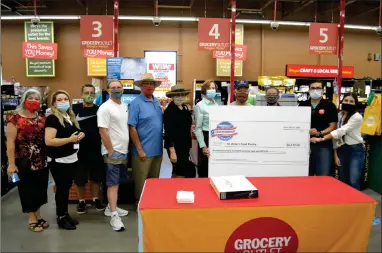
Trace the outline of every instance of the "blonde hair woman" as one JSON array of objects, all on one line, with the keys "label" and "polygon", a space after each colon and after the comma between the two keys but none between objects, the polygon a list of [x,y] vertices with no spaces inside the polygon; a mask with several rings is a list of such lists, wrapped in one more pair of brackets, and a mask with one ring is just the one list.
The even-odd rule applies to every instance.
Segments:
[{"label": "blonde hair woman", "polygon": [[45,125],[45,142],[48,147],[47,150],[49,167],[55,182],[56,188],[56,192],[55,196],[57,220],[59,228],[70,230],[74,230],[79,223],[77,220],[72,219],[68,212],[69,191],[72,185],[78,163],[78,159],[77,154],[80,147],[79,142],[85,137],[84,133],[80,132],[80,127],[71,108],[71,99],[69,95],[66,91],[61,90],[56,92],[52,95],[51,106],[51,110],[52,114],[47,117]]},{"label": "blonde hair woman", "polygon": [[43,140],[44,132],[45,117],[37,115],[41,102],[41,95],[39,91],[33,89],[29,89],[23,94],[16,114],[10,117],[7,124],[7,145],[8,167],[7,173],[10,177],[17,172],[20,179],[18,183],[18,189],[23,213],[28,213],[28,217],[29,229],[34,232],[39,232],[50,226],[45,220],[41,218],[39,207],[47,203],[47,192],[49,172],[46,166],[46,148]]}]

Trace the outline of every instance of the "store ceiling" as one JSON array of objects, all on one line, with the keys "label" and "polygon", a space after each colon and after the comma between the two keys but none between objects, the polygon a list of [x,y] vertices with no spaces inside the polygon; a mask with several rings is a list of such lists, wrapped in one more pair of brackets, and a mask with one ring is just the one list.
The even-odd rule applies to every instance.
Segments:
[{"label": "store ceiling", "polygon": [[[339,12],[339,0],[278,0],[277,9],[277,20],[300,21],[338,22]],[[226,17],[230,17],[230,0],[158,0],[159,8],[159,16]],[[37,4],[37,15],[96,15],[113,14],[113,4],[114,0],[36,0]],[[346,23],[378,26],[378,21],[380,0],[346,0]],[[274,0],[237,0],[238,17],[242,19],[273,19],[273,14]],[[154,15],[155,11],[155,0],[120,0],[120,15]],[[1,0],[1,15],[33,15],[33,0]]]}]

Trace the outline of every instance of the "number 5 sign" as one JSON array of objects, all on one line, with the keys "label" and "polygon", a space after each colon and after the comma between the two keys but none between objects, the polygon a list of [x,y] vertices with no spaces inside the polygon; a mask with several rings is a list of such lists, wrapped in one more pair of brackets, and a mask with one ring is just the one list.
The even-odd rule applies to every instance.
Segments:
[{"label": "number 5 sign", "polygon": [[198,46],[199,50],[218,51],[222,51],[229,50],[230,44],[230,19],[210,18],[199,18],[198,25]]},{"label": "number 5 sign", "polygon": [[332,54],[337,55],[338,35],[338,24],[318,23],[311,23],[309,30],[309,50],[310,54]]},{"label": "number 5 sign", "polygon": [[112,50],[113,48],[114,29],[113,28],[113,16],[81,16],[80,21],[80,33],[81,47],[85,49],[107,49]]}]

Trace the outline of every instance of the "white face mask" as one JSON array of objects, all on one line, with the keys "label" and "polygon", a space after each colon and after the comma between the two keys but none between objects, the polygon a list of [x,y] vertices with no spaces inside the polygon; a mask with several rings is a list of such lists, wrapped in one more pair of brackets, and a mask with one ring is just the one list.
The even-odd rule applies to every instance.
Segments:
[{"label": "white face mask", "polygon": [[173,98],[173,100],[175,104],[175,105],[179,106],[183,104],[185,100],[185,97],[184,97],[177,96]]},{"label": "white face mask", "polygon": [[322,95],[322,90],[310,90],[309,93],[310,93],[310,97],[313,99],[319,99]]}]

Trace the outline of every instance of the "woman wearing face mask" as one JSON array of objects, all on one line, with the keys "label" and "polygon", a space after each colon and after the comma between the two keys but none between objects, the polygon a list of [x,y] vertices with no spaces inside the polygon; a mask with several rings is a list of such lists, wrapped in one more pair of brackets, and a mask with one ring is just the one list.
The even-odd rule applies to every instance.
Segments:
[{"label": "woman wearing face mask", "polygon": [[57,221],[59,228],[70,230],[74,230],[79,223],[79,222],[71,218],[68,212],[69,191],[72,185],[78,163],[77,153],[79,149],[79,142],[85,137],[84,133],[80,132],[80,127],[71,108],[70,95],[65,91],[61,90],[56,92],[52,95],[51,106],[52,114],[47,117],[45,124],[45,142],[48,147],[47,153],[50,170],[55,182],[56,190],[55,197]]},{"label": "woman wearing face mask", "polygon": [[8,168],[7,172],[10,177],[16,172],[21,180],[18,183],[18,189],[21,203],[22,211],[28,214],[29,229],[34,232],[39,232],[50,226],[40,215],[40,207],[47,203],[47,191],[49,175],[49,171],[46,167],[46,147],[43,140],[44,132],[45,117],[37,115],[40,108],[41,95],[39,91],[32,89],[28,89],[23,95],[17,113],[9,118],[7,125],[7,144]]},{"label": "woman wearing face mask", "polygon": [[344,95],[341,106],[341,110],[338,115],[339,120],[338,123],[338,129],[335,130],[326,135],[322,138],[312,138],[311,141],[315,143],[331,139],[333,138],[335,163],[339,168],[339,176],[340,180],[349,184],[360,191],[360,177],[364,166],[365,150],[363,143],[363,139],[360,131],[363,120],[363,118],[361,114],[357,112],[358,99],[356,94],[352,93],[349,93]]},{"label": "woman wearing face mask", "polygon": [[165,145],[164,145],[167,150],[171,162],[173,166],[173,177],[193,177],[195,172],[189,164],[189,154],[191,146],[191,134],[192,116],[188,107],[184,104],[185,98],[191,92],[178,85],[176,85],[171,88],[171,92],[167,92],[166,96],[173,99],[172,100],[166,109],[164,113]]},{"label": "woman wearing face mask", "polygon": [[195,130],[194,132],[200,147],[199,154],[199,160],[198,173],[199,177],[208,177],[208,158],[210,154],[208,147],[209,135],[209,110],[211,107],[218,106],[214,99],[216,96],[217,87],[213,80],[206,80],[203,84],[201,88],[202,97],[201,101],[197,103],[194,109],[194,116],[196,123]]}]

